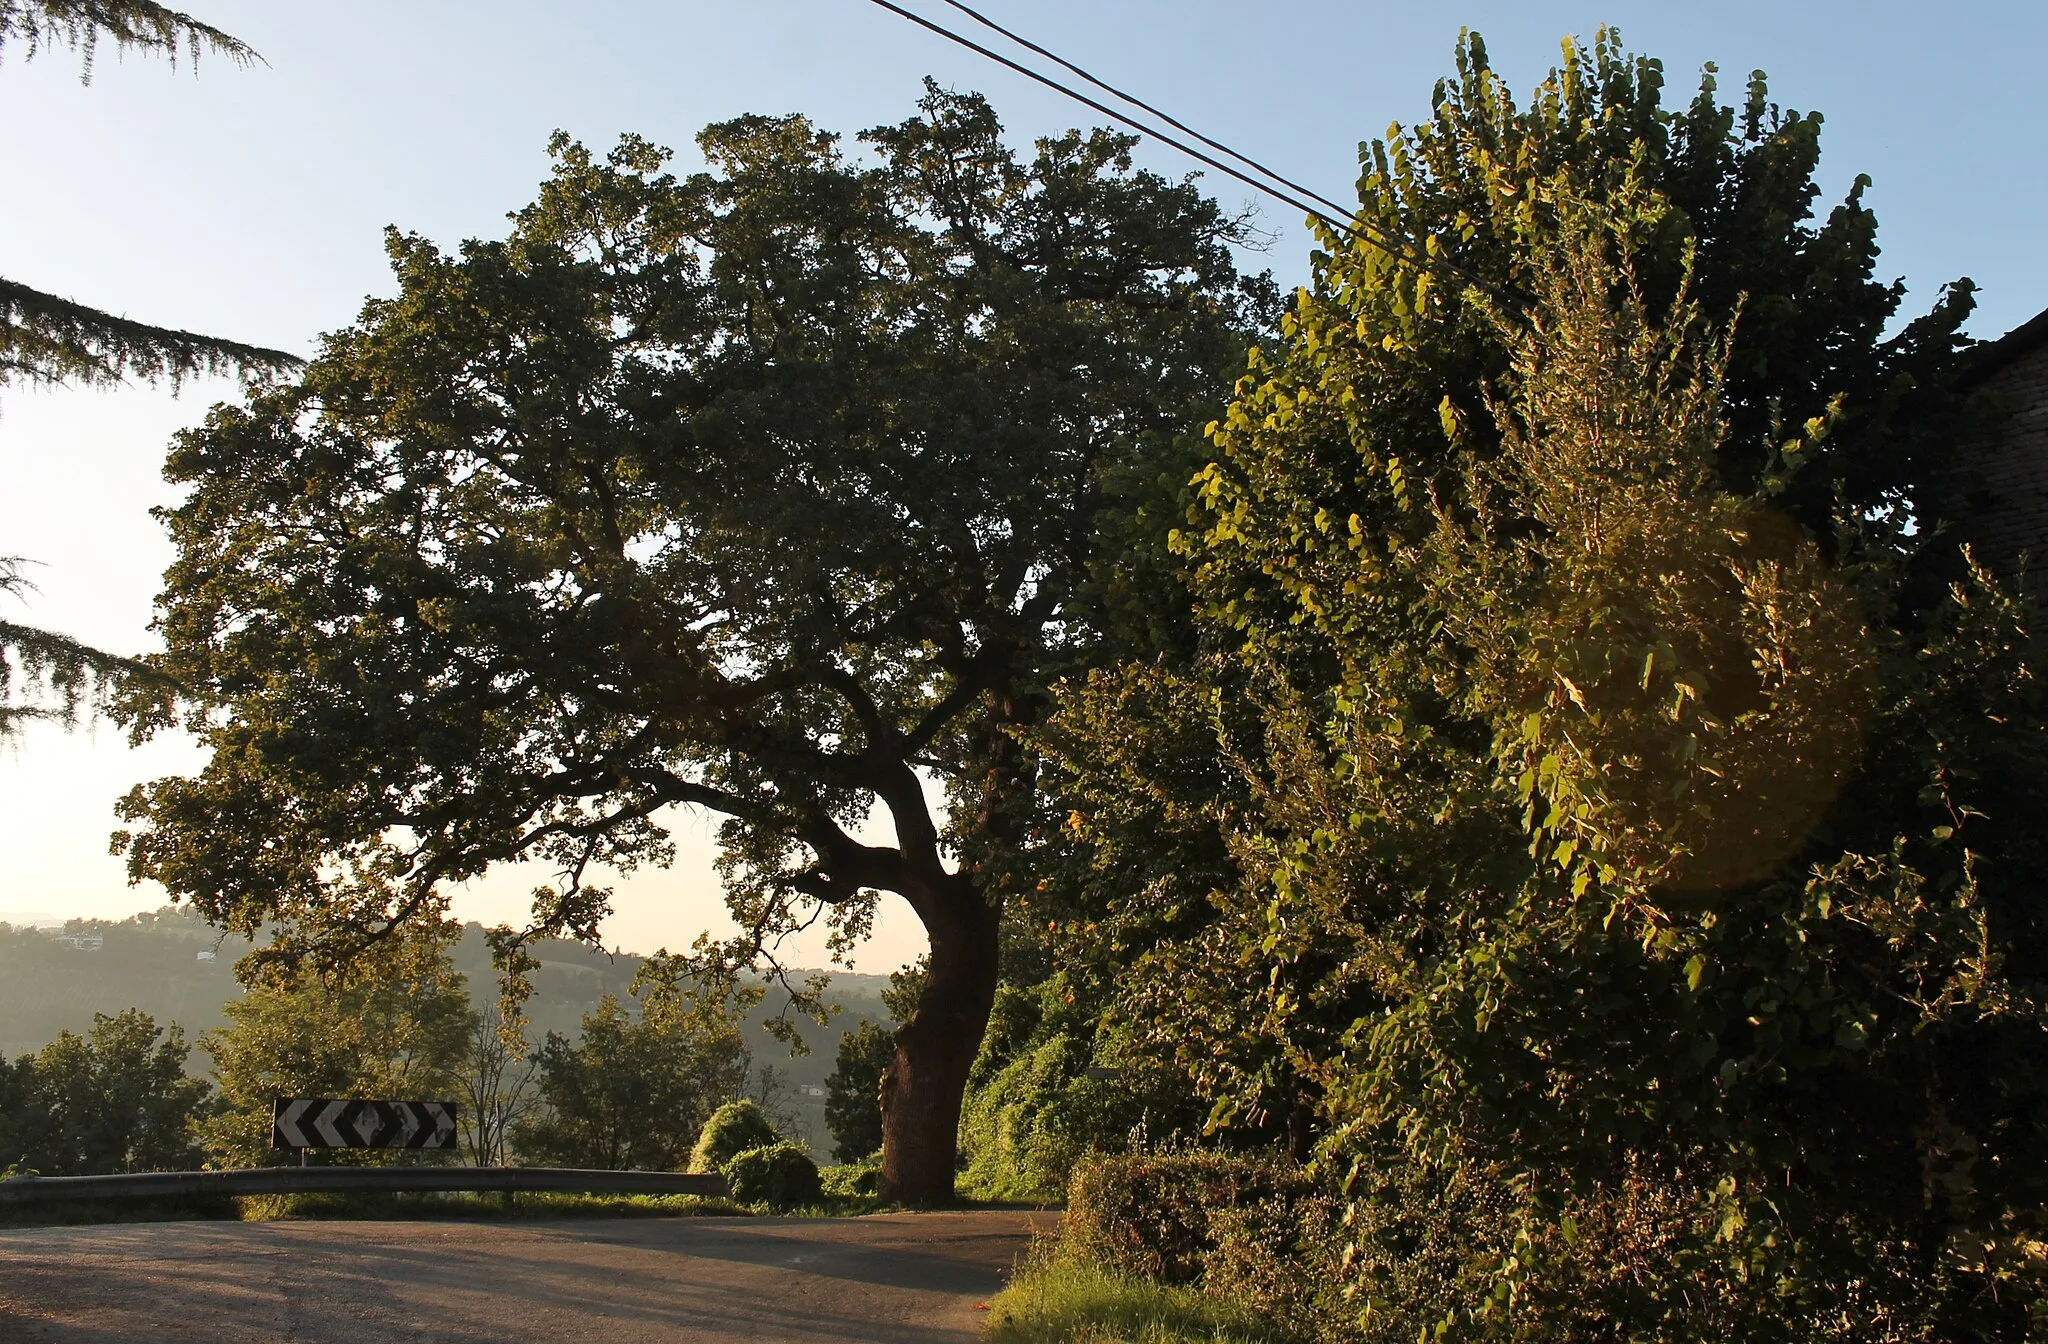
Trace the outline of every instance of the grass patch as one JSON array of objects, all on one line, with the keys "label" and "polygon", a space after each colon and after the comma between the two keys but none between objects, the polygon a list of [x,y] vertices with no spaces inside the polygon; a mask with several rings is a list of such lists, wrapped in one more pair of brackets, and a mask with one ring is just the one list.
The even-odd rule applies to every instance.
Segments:
[{"label": "grass patch", "polygon": [[322,1192],[286,1195],[243,1197],[239,1202],[244,1220],[309,1219],[411,1220],[428,1219],[522,1219],[721,1216],[746,1216],[754,1210],[722,1198],[688,1195],[615,1195],[556,1192],[520,1192],[511,1198],[496,1192]]},{"label": "grass patch", "polygon": [[1111,1274],[1041,1244],[1009,1286],[990,1301],[984,1336],[994,1344],[1284,1344],[1284,1338],[1226,1303],[1195,1290],[1165,1286],[1149,1280]]}]

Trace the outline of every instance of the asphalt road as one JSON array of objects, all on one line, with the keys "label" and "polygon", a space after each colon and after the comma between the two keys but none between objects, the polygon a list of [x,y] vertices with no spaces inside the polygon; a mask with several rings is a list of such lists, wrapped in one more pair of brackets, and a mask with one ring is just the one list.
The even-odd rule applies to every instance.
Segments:
[{"label": "asphalt road", "polygon": [[1034,1229],[1051,1230],[1055,1214],[977,1211],[810,1220],[711,1218],[535,1221],[180,1223],[0,1229],[0,1343],[158,1341],[367,1344],[376,1341],[629,1341],[633,1344],[887,1342],[942,1344],[979,1339],[977,1310],[1023,1253]]}]

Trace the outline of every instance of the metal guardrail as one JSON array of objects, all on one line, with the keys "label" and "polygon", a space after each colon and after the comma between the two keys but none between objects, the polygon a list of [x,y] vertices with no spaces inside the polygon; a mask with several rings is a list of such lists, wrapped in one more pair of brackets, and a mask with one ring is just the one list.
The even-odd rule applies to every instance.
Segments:
[{"label": "metal guardrail", "polygon": [[352,1192],[443,1192],[456,1191],[725,1196],[729,1192],[721,1175],[545,1168],[433,1167],[290,1167],[59,1177],[23,1176],[0,1180],[0,1208],[64,1200],[140,1199]]}]

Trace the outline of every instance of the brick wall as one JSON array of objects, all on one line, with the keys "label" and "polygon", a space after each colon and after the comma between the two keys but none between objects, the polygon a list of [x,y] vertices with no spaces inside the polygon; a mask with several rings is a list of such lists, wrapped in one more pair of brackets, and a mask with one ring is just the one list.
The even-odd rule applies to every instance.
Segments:
[{"label": "brick wall", "polygon": [[2004,418],[1996,437],[1961,454],[1948,487],[1937,509],[1955,541],[1971,543],[1980,559],[2009,574],[2023,555],[2030,557],[2029,573],[2036,578],[2048,573],[2048,343],[2030,341],[2027,347],[1999,363],[1977,386],[2010,418]]}]

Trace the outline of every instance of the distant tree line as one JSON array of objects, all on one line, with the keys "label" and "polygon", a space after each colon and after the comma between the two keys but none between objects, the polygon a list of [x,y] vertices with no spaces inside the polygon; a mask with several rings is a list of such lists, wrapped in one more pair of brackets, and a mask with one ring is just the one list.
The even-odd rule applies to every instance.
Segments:
[{"label": "distant tree line", "polygon": [[65,1032],[46,1047],[0,1065],[0,1164],[53,1176],[298,1161],[270,1147],[272,1104],[279,1095],[455,1100],[462,1108],[462,1150],[428,1156],[352,1149],[314,1152],[309,1160],[328,1164],[437,1160],[651,1170],[683,1170],[713,1111],[742,1098],[771,1118],[776,1140],[801,1133],[776,1070],[753,1060],[730,1002],[676,977],[673,962],[649,961],[626,1005],[608,995],[585,1016],[577,1038],[550,1031],[536,1047],[514,1005],[472,1003],[466,983],[437,939],[410,937],[387,943],[339,977],[303,971],[254,984],[226,1005],[227,1026],[202,1034],[198,1043],[211,1062],[212,1082],[191,1075],[191,1049],[177,1025],[162,1029],[143,1011],[98,1016],[86,1036]]}]

